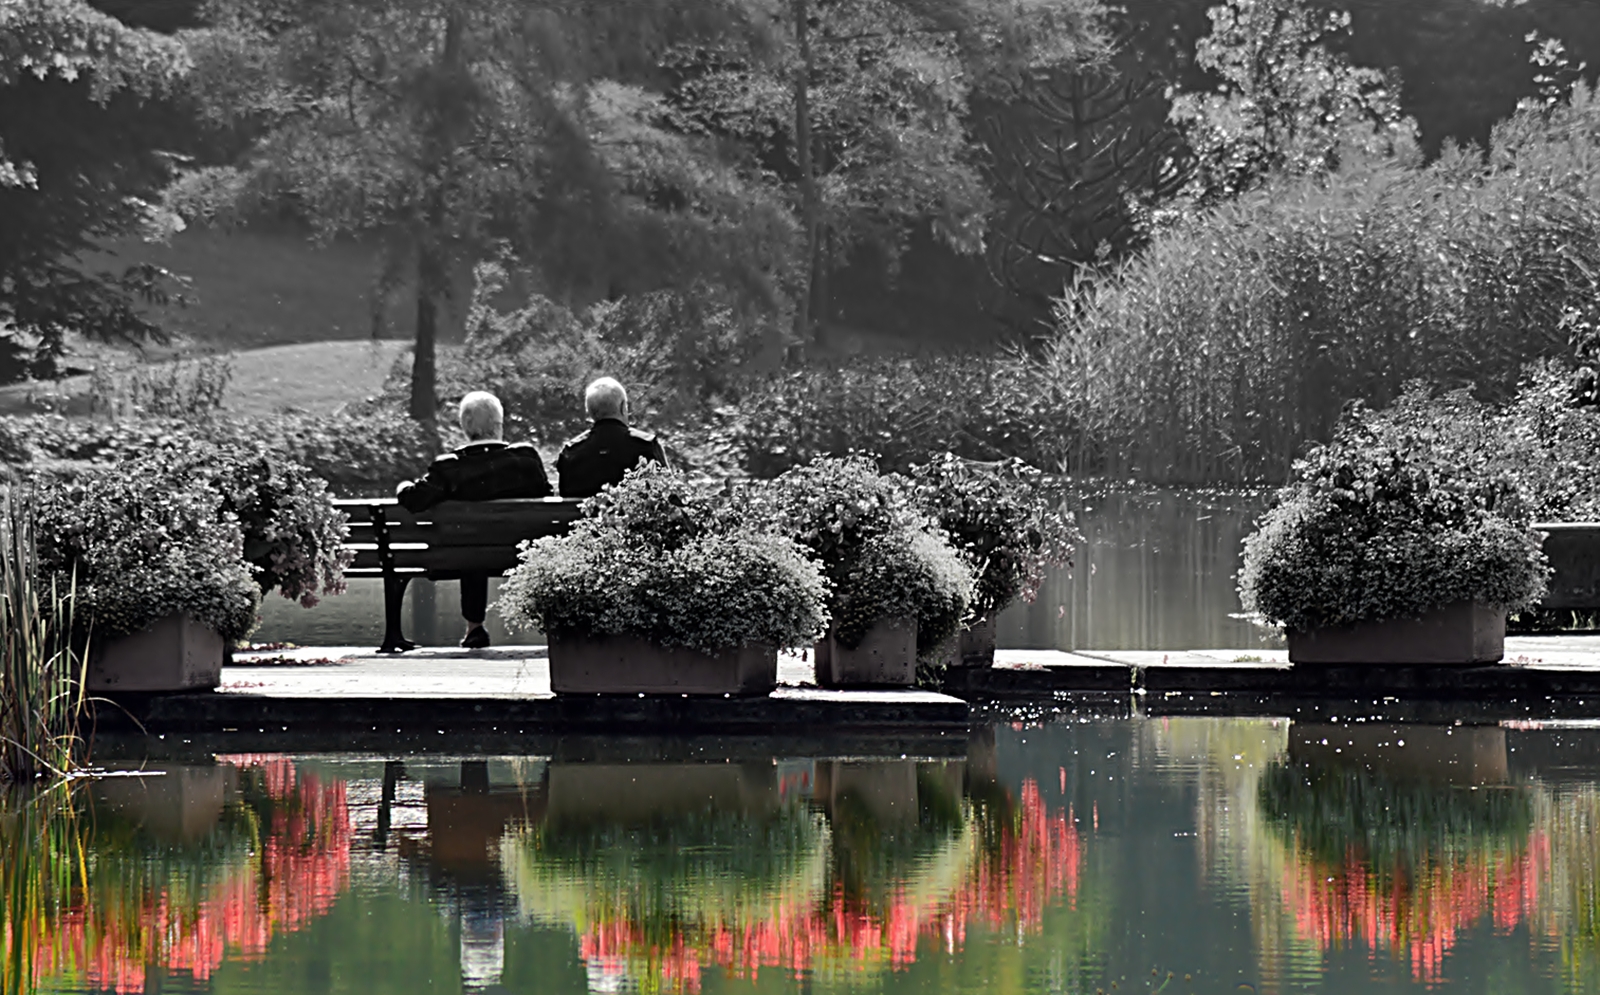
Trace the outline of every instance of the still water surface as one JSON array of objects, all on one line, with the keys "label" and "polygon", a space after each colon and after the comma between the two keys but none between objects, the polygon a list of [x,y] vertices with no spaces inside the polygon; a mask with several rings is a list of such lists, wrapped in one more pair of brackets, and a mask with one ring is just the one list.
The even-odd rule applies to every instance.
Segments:
[{"label": "still water surface", "polygon": [[999,721],[931,757],[798,755],[776,743],[635,741],[624,759],[565,740],[537,755],[220,753],[172,744],[145,765],[163,775],[98,781],[62,793],[0,800],[0,882],[13,902],[28,882],[39,900],[2,932],[46,992],[389,993],[460,992],[924,992],[928,993],[1573,992],[1600,991],[1600,729],[1402,725],[1340,720],[1061,717],[1027,724]]},{"label": "still water surface", "polygon": [[[1070,502],[1086,540],[1072,569],[1054,572],[1033,605],[1018,604],[1001,615],[997,635],[1001,647],[1037,649],[1150,649],[1245,648],[1265,645],[1261,630],[1230,616],[1240,611],[1234,586],[1242,541],[1267,503],[1267,494],[1180,491],[1085,495]],[[352,581],[349,592],[308,611],[275,595],[264,605],[263,624],[253,638],[260,642],[288,641],[302,645],[376,645],[382,638],[382,585],[374,581]],[[405,614],[406,635],[424,645],[454,645],[464,632],[456,583],[412,583]],[[541,641],[538,636],[508,633],[491,606],[487,625],[495,643]],[[491,580],[491,605],[499,583]]]}]

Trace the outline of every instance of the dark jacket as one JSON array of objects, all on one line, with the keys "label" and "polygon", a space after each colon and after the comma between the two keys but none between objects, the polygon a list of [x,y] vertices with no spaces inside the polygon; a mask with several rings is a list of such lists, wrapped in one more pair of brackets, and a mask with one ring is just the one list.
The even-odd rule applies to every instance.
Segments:
[{"label": "dark jacket", "polygon": [[443,454],[434,460],[423,478],[402,484],[397,493],[400,504],[412,512],[420,512],[447,500],[477,501],[504,498],[533,498],[551,496],[552,490],[542,460],[534,446],[525,443],[509,444],[495,440],[470,443],[451,453]]},{"label": "dark jacket", "polygon": [[567,442],[559,454],[556,465],[560,492],[563,497],[591,497],[606,486],[619,483],[627,472],[637,466],[641,459],[667,465],[664,449],[655,435],[631,428],[623,421],[616,419],[600,419],[587,431]]}]

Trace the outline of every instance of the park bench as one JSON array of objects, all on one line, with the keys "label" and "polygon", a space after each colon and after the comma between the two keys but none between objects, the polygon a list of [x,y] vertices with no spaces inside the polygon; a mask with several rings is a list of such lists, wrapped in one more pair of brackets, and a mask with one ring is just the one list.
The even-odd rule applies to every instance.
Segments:
[{"label": "park bench", "polygon": [[402,633],[401,612],[407,584],[418,576],[434,580],[458,579],[463,572],[480,572],[501,575],[518,565],[517,545],[524,540],[564,534],[579,516],[580,499],[550,497],[472,502],[448,501],[424,512],[410,513],[393,498],[335,500],[334,504],[350,518],[345,546],[356,554],[353,564],[344,571],[347,577],[380,577],[384,582],[385,630],[379,653],[395,653],[415,647]]}]

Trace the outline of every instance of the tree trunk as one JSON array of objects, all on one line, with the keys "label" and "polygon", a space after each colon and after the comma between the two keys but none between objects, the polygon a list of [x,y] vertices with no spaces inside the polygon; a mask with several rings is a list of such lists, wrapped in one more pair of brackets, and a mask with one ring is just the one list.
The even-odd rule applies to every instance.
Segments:
[{"label": "tree trunk", "polygon": [[810,313],[814,329],[814,340],[818,346],[822,344],[827,325],[831,318],[831,305],[829,279],[832,255],[832,234],[827,231],[819,231],[811,264],[811,298]]},{"label": "tree trunk", "polygon": [[429,248],[419,248],[416,297],[416,334],[409,414],[412,419],[423,422],[433,422],[437,417],[436,374],[437,305],[432,253]]},{"label": "tree trunk", "polygon": [[[431,130],[429,156],[432,163],[432,189],[425,217],[425,225],[417,247],[416,334],[409,414],[415,420],[433,425],[437,416],[436,346],[438,331],[438,298],[449,289],[448,261],[442,249],[446,217],[446,189],[453,181],[449,160],[464,120],[451,107],[442,104],[435,108],[436,120]],[[448,75],[462,72],[462,38],[465,26],[465,12],[456,6],[447,13],[440,63]]]},{"label": "tree trunk", "polygon": [[819,250],[820,220],[820,197],[814,172],[812,127],[809,82],[814,66],[808,24],[809,0],[792,0],[791,7],[795,21],[796,39],[800,58],[794,81],[796,159],[800,174],[800,187],[802,206],[802,222],[805,238],[805,284],[797,295],[795,325],[796,337],[803,341],[813,336],[812,296]]}]

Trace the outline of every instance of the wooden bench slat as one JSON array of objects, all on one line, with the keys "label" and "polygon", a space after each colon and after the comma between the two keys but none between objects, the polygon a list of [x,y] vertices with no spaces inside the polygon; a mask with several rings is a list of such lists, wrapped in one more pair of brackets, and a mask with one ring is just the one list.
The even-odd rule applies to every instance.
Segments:
[{"label": "wooden bench slat", "polygon": [[524,539],[565,534],[581,514],[577,499],[548,498],[544,499],[512,499],[482,502],[449,502],[413,516],[393,499],[346,499],[333,502],[349,518],[343,547],[355,556],[345,573],[351,577],[378,577],[384,579],[385,633],[380,652],[399,652],[415,646],[401,632],[401,606],[408,581],[426,573],[444,579],[460,576],[464,572],[503,574],[518,566],[517,546]]},{"label": "wooden bench slat", "polygon": [[[504,545],[433,547],[393,551],[393,564],[398,569],[416,568],[426,571],[443,570],[483,570],[487,572],[505,571],[514,568],[519,562],[516,548]],[[351,568],[358,569],[379,569],[382,565],[377,550],[363,550],[358,552]]]},{"label": "wooden bench slat", "polygon": [[[522,540],[567,534],[568,527],[541,526],[520,528],[504,525],[471,526],[460,525],[431,528],[392,528],[388,534],[388,542],[393,549],[401,545],[444,546],[483,545],[505,544],[514,546]],[[379,538],[371,529],[360,531],[352,530],[343,544],[347,548],[377,548]]]}]

